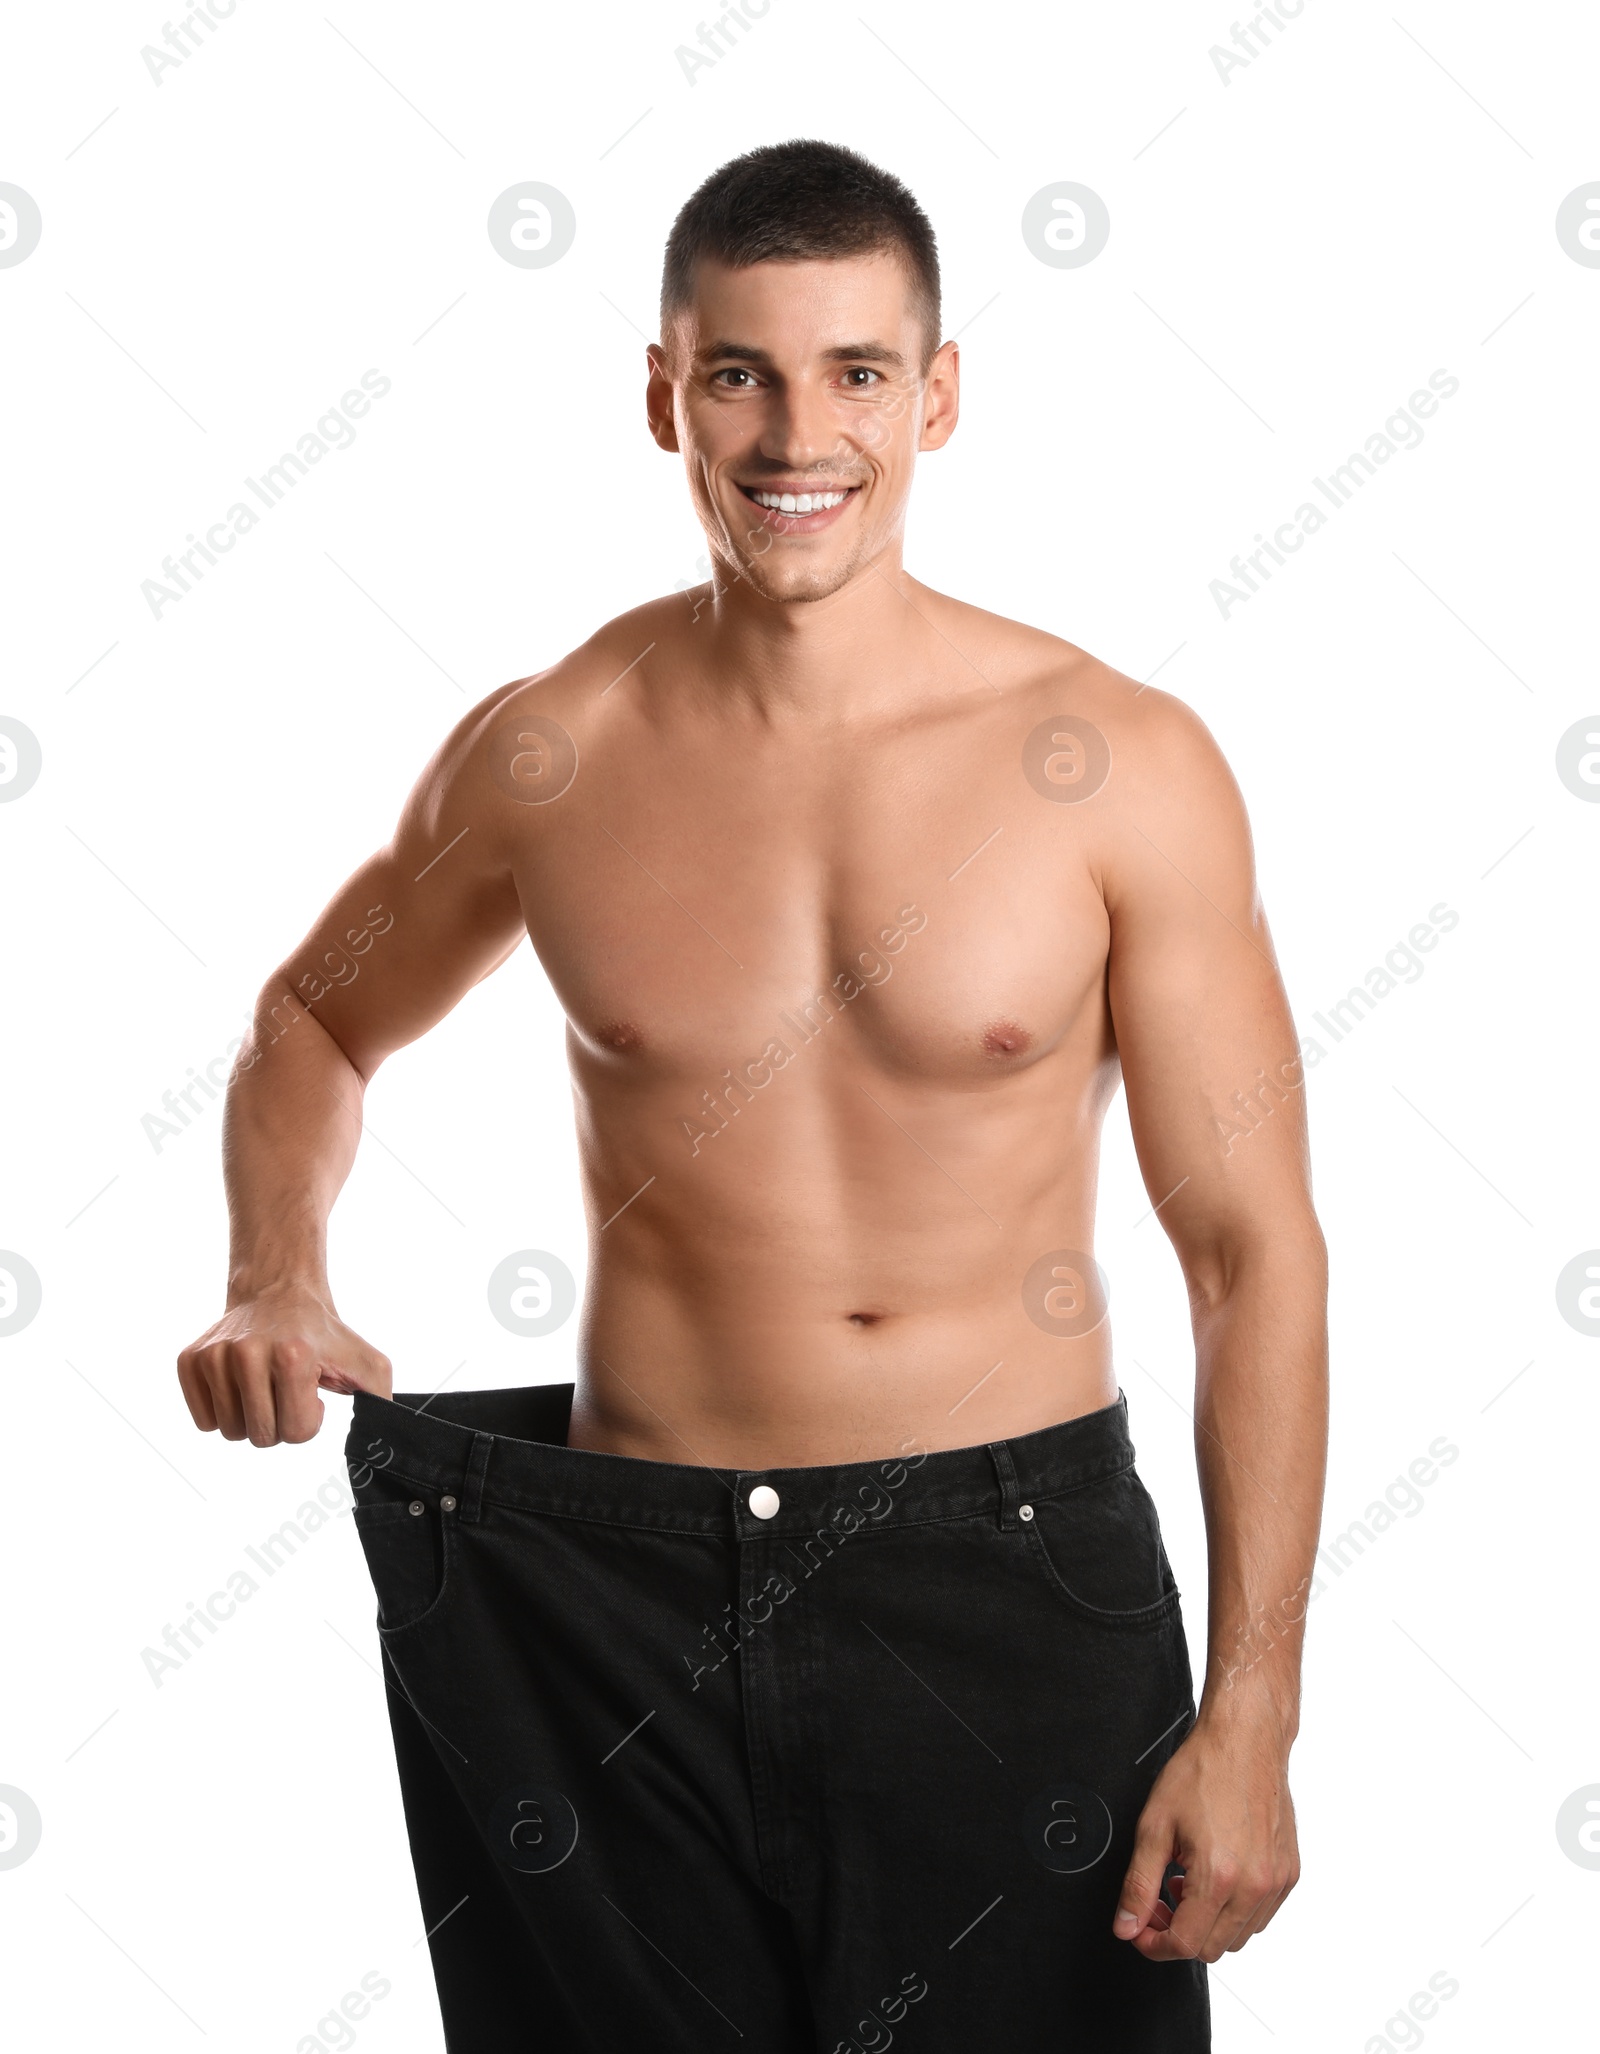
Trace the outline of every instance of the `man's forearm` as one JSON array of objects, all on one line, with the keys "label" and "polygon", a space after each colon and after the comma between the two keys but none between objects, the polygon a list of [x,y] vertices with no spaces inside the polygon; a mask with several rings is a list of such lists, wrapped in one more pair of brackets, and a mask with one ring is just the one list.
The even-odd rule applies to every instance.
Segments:
[{"label": "man's forearm", "polygon": [[1321,1517],[1327,1428],[1326,1253],[1315,1224],[1236,1255],[1225,1293],[1197,1302],[1194,1323],[1196,1346],[1196,1445],[1208,1538],[1209,1654],[1200,1707],[1201,1724],[1258,1723],[1289,1745],[1298,1727],[1301,1647]]},{"label": "man's forearm", "polygon": [[224,1173],[230,1217],[229,1305],[278,1288],[303,1289],[326,1298],[326,1226],[331,1209],[354,1161],[360,1134],[363,1081],[337,1044],[306,1007],[280,997],[273,1011],[266,993],[257,1006],[254,1027],[230,1081],[224,1120]]}]

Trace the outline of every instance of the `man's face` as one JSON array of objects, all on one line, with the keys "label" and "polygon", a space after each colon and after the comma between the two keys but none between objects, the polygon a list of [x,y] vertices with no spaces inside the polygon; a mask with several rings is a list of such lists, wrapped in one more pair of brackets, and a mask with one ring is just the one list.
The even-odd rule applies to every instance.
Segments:
[{"label": "man's face", "polygon": [[698,266],[694,301],[677,316],[665,345],[652,347],[647,403],[652,431],[661,448],[683,453],[696,512],[721,567],[776,602],[821,599],[837,589],[900,537],[917,451],[942,446],[956,424],[958,367],[955,344],[945,343],[923,374],[925,338],[903,262],[887,251],[842,259],[769,261],[738,269],[707,260]]}]

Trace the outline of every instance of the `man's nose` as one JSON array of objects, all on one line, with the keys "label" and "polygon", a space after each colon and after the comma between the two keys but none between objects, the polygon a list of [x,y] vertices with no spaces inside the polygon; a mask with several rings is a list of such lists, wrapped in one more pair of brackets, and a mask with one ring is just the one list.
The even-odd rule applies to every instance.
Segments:
[{"label": "man's nose", "polygon": [[793,472],[838,469],[849,462],[849,453],[826,393],[812,387],[791,387],[778,397],[767,419],[760,449],[764,458]]}]

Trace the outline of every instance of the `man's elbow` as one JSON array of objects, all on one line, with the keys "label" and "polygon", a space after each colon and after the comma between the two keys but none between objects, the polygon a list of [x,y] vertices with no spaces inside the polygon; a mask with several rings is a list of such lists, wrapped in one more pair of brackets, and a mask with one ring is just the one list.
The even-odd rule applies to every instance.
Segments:
[{"label": "man's elbow", "polygon": [[1296,1289],[1325,1299],[1328,1276],[1327,1243],[1310,1205],[1298,1210],[1282,1209],[1269,1219],[1220,1223],[1209,1233],[1187,1237],[1178,1252],[1195,1318],[1199,1318],[1227,1304],[1242,1288],[1252,1288],[1267,1279],[1292,1280]]},{"label": "man's elbow", "polygon": [[379,1051],[354,1051],[334,1029],[328,1006],[315,1003],[333,996],[327,981],[303,976],[296,984],[292,969],[280,968],[262,988],[255,1003],[251,1028],[236,1062],[236,1074],[252,1070],[274,1054],[301,1052],[301,1060],[326,1061],[329,1057],[350,1067],[364,1087],[382,1059]]}]

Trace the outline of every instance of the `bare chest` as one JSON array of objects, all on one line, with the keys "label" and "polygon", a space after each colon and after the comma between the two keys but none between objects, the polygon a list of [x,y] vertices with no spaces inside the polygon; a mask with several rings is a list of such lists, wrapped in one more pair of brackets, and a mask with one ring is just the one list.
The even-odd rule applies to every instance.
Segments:
[{"label": "bare chest", "polygon": [[729,753],[674,747],[614,751],[532,828],[515,867],[530,936],[571,1024],[580,1059],[622,1076],[673,1083],[760,1061],[770,1045],[817,1039],[860,1064],[958,1086],[1030,1068],[1069,1042],[1098,1052],[1108,1033],[1104,993],[1109,926],[1081,830],[1056,807],[1043,805],[1010,765],[942,744],[806,756],[802,750]]}]

